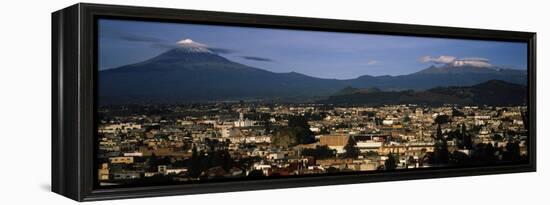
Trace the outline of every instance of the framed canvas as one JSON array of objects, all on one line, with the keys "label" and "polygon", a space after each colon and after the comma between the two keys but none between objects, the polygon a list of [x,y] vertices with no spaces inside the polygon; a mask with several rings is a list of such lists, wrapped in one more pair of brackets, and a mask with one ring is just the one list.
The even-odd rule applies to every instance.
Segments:
[{"label": "framed canvas", "polygon": [[88,4],[78,4],[52,13],[52,191],[78,201],[327,185],[536,171],[535,33],[370,22],[156,8]]}]

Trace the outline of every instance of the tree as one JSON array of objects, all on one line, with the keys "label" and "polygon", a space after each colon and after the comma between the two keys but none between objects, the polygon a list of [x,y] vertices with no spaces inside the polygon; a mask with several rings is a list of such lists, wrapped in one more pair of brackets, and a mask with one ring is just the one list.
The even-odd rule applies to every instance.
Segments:
[{"label": "tree", "polygon": [[521,158],[520,151],[519,142],[508,142],[505,147],[506,149],[506,150],[503,154],[503,159],[509,161],[519,161]]},{"label": "tree", "polygon": [[248,175],[249,178],[260,178],[265,176],[261,170],[253,170],[249,172]]},{"label": "tree", "polygon": [[315,141],[315,137],[309,128],[305,129],[306,128],[294,127],[292,130],[295,135],[296,139],[295,140],[297,144],[307,144],[314,143]]},{"label": "tree", "polygon": [[386,156],[388,157],[384,162],[385,171],[386,170],[395,170],[397,167],[397,161],[395,156],[391,153],[390,153]]},{"label": "tree", "polygon": [[274,135],[272,141],[272,145],[277,146],[283,147],[287,147],[291,146],[295,144],[295,140],[293,138],[290,128],[284,128],[279,130],[275,136]]},{"label": "tree", "polygon": [[494,141],[502,141],[503,137],[503,136],[499,134],[495,134],[490,138]]},{"label": "tree", "polygon": [[417,161],[413,156],[409,156],[409,158],[407,160],[407,165],[414,165],[415,169],[417,165],[416,166]]},{"label": "tree", "polygon": [[321,127],[320,130],[319,134],[330,134],[330,132],[329,128],[325,127]]},{"label": "tree", "polygon": [[340,170],[338,168],[334,167],[330,166],[332,167],[330,167],[327,169],[327,173],[333,174],[336,173],[340,172]]},{"label": "tree", "polygon": [[452,111],[452,116],[455,117],[460,116],[464,117],[465,115],[464,113],[459,110],[455,108],[453,108]]},{"label": "tree", "polygon": [[442,133],[440,124],[438,124],[436,132],[434,148],[434,157],[433,162],[436,163],[447,163],[449,159],[449,154],[446,139],[444,138]]},{"label": "tree", "polygon": [[264,126],[264,129],[266,133],[270,133],[272,129],[272,124],[270,120],[271,116],[269,113],[261,113],[259,117],[260,119],[261,124]]},{"label": "tree", "polygon": [[300,127],[288,127],[286,128],[280,129],[273,139],[273,145],[279,146],[286,147],[294,146],[298,144],[307,144],[311,143],[315,140],[313,135],[310,135],[310,131]]},{"label": "tree", "polygon": [[160,158],[156,156],[154,152],[148,157],[147,162],[147,166],[149,171],[155,171],[157,170],[157,166],[161,165],[160,164],[159,159]]},{"label": "tree", "polygon": [[310,156],[315,158],[316,159],[325,159],[335,157],[336,153],[337,152],[333,149],[330,149],[328,146],[324,145],[322,146],[317,146],[316,148],[312,149],[307,148],[302,150],[301,153],[301,155],[306,156]]},{"label": "tree", "polygon": [[411,120],[409,116],[410,115],[405,115],[403,119],[403,122],[410,122]]},{"label": "tree", "polygon": [[191,160],[190,161],[189,172],[190,176],[195,177],[199,177],[202,172],[201,163],[200,157],[195,144],[194,146],[193,144]]},{"label": "tree", "polygon": [[496,162],[497,159],[495,153],[497,151],[491,143],[486,143],[488,144],[482,143],[478,143],[475,147],[472,157],[472,161],[474,162],[487,164],[488,163],[492,163]]},{"label": "tree", "polygon": [[440,124],[448,123],[452,120],[451,119],[448,115],[439,115],[434,119],[435,123]]},{"label": "tree", "polygon": [[451,159],[453,163],[458,164],[464,164],[468,162],[469,158],[470,157],[466,154],[462,152],[458,151],[454,151],[451,155]]},{"label": "tree", "polygon": [[529,118],[528,114],[530,113],[526,112],[521,112],[521,115],[523,123],[524,129],[528,130],[529,128]]},{"label": "tree", "polygon": [[271,121],[268,119],[264,119],[263,121],[264,129],[266,133],[270,133],[271,131]]},{"label": "tree", "polygon": [[279,130],[279,131],[272,141],[274,145],[286,147],[290,146],[294,146],[298,144],[309,144],[315,142],[315,137],[312,132],[305,116],[290,116],[288,120],[288,127]]},{"label": "tree", "polygon": [[359,150],[356,145],[357,145],[355,140],[354,137],[350,136],[347,143],[344,147],[345,152],[344,157],[347,158],[352,158],[354,159],[358,157],[359,155]]},{"label": "tree", "polygon": [[471,136],[467,133],[466,127],[463,123],[461,126],[462,141],[462,143],[464,147],[464,149],[468,149],[468,150],[472,149],[473,145],[472,144],[472,140]]},{"label": "tree", "polygon": [[299,127],[304,128],[309,130],[310,127],[307,121],[306,117],[298,115],[299,116],[290,116],[288,120],[288,127]]}]

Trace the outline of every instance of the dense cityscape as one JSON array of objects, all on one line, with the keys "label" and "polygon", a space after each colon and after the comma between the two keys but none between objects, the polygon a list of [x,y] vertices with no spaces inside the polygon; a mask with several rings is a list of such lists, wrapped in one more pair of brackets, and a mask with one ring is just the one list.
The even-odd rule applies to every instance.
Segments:
[{"label": "dense cityscape", "polygon": [[391,105],[374,107],[354,106],[338,106],[318,104],[274,104],[235,102],[171,105],[139,105],[103,106],[98,109],[100,119],[98,127],[98,178],[100,185],[154,184],[187,183],[248,178],[253,179],[299,175],[331,174],[343,172],[370,172],[441,167],[475,166],[527,162],[527,106],[502,107],[484,106],[461,106],[453,105],[436,107],[413,105]]}]

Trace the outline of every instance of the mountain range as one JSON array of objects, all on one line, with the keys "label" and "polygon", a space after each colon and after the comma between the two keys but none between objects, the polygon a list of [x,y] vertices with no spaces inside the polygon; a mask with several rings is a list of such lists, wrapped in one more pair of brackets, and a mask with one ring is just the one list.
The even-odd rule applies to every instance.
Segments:
[{"label": "mountain range", "polygon": [[365,75],[352,79],[343,80],[318,78],[294,72],[284,73],[276,73],[231,61],[204,47],[198,47],[191,44],[176,47],[148,60],[142,62],[99,71],[98,84],[99,104],[166,103],[175,103],[240,100],[258,100],[288,102],[313,102],[336,94],[346,87],[355,88],[375,88],[385,91],[424,90],[436,87],[457,86],[469,86],[492,80],[498,80],[521,85],[527,85],[527,71],[491,67],[453,66],[452,65],[432,66],[418,72],[406,75],[392,76],[373,76]]},{"label": "mountain range", "polygon": [[390,104],[410,104],[433,105],[455,104],[462,105],[487,105],[502,106],[523,105],[527,103],[527,86],[507,82],[499,80],[491,80],[471,86],[460,86],[438,87],[422,91],[415,91],[411,90],[401,91],[383,91],[372,89],[361,89],[346,87],[339,94],[331,96],[326,99],[318,101],[318,103],[345,105],[359,105],[378,106]]}]

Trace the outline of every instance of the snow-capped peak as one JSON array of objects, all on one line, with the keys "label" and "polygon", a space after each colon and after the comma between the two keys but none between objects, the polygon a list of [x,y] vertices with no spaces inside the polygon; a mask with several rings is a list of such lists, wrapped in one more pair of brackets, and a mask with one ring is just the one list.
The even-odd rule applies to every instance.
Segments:
[{"label": "snow-capped peak", "polygon": [[213,53],[213,52],[209,50],[207,45],[196,42],[190,39],[184,39],[179,41],[178,40],[177,44],[179,48],[182,48],[189,52],[196,53]]},{"label": "snow-capped peak", "polygon": [[182,45],[190,46],[194,46],[207,47],[203,44],[202,44],[195,42],[191,39],[184,39],[179,41],[178,40],[177,44]]}]

